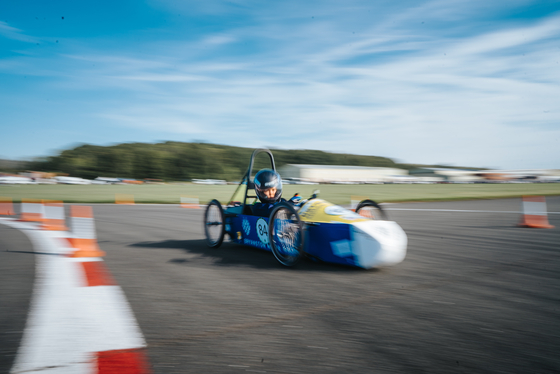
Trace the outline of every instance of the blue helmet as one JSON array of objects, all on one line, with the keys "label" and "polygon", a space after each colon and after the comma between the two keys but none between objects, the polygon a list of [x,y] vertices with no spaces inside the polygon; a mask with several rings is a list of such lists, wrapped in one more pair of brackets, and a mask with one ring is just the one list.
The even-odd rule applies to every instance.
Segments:
[{"label": "blue helmet", "polygon": [[254,184],[256,193],[261,202],[266,203],[273,203],[279,201],[281,197],[282,193],[282,180],[280,175],[276,171],[269,169],[262,169],[255,175],[254,180]]}]

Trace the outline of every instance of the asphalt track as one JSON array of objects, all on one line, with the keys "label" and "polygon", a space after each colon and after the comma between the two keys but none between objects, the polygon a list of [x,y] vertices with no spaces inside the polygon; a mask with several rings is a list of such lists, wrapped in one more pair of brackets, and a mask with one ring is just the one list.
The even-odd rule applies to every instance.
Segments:
[{"label": "asphalt track", "polygon": [[[330,372],[337,373],[399,373],[403,372],[450,373],[546,373],[560,372],[560,214],[549,214],[549,221],[557,228],[545,230],[514,227],[519,217],[519,199],[387,205],[389,215],[403,227],[409,238],[408,255],[404,262],[395,267],[370,271],[305,261],[291,270],[279,266],[270,253],[227,243],[218,249],[208,249],[204,243],[202,229],[202,210],[182,209],[175,206],[127,206],[95,205],[94,210],[99,246],[107,252],[106,265],[125,292],[147,341],[149,359],[154,373],[243,373],[247,372],[298,373]],[[2,253],[2,309],[7,286],[12,297],[9,308],[12,315],[23,317],[32,279],[29,255],[9,277],[12,283],[6,283],[4,259],[14,254]],[[20,233],[3,229],[0,240],[2,251],[15,245],[25,249]],[[560,197],[547,197],[548,212],[560,212]],[[2,355],[13,348],[2,346]]]},{"label": "asphalt track", "polygon": [[0,373],[7,373],[13,364],[20,341],[21,341],[29,308],[35,275],[34,249],[25,234],[15,229],[0,225],[0,352]]}]

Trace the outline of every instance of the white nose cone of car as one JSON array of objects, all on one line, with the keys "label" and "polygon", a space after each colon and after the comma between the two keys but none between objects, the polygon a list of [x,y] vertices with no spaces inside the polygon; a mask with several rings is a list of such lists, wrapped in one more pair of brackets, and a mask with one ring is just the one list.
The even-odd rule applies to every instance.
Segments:
[{"label": "white nose cone of car", "polygon": [[397,264],[403,261],[406,255],[407,249],[407,237],[403,229],[396,222],[390,221],[368,220],[352,223],[351,226],[351,243],[349,243],[354,257],[355,265],[367,269],[377,267],[388,266]]},{"label": "white nose cone of car", "polygon": [[[403,261],[406,255],[408,242],[406,233],[396,222],[369,218],[374,216],[367,214],[362,215],[320,199],[311,199],[298,212],[302,220],[319,228],[310,232],[313,234],[308,239],[309,244],[307,249],[310,254],[325,261],[352,265],[367,269],[379,267],[395,265]],[[313,241],[326,238],[330,245],[329,249],[313,246]],[[375,217],[381,217],[378,213]]]}]

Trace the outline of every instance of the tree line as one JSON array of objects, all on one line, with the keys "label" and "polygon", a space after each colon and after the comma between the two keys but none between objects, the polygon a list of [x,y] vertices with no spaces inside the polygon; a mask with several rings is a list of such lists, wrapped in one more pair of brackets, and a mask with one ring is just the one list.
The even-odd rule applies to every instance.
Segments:
[{"label": "tree line", "polygon": [[[253,149],[205,143],[167,142],[158,143],[127,143],[109,146],[100,146],[85,144],[63,151],[58,155],[39,159],[27,164],[29,168],[36,171],[55,172],[90,179],[102,176],[140,179],[183,180],[214,178],[212,179],[239,180],[247,168]],[[388,158],[382,157],[332,153],[314,150],[290,150],[272,149],[277,168],[287,164],[348,165],[354,166],[410,168],[404,164],[398,164]],[[256,170],[268,166],[265,154],[254,163]]]}]

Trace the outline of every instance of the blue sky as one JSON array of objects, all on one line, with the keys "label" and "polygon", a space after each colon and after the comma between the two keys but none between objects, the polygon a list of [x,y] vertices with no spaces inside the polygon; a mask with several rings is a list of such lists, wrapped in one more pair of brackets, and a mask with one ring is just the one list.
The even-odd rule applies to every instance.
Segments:
[{"label": "blue sky", "polygon": [[115,1],[5,1],[0,2],[0,158],[16,159],[50,155],[79,143],[106,145],[123,142],[202,141],[239,146],[314,149],[390,157],[402,162],[512,168],[560,168],[560,1],[331,1]]}]

